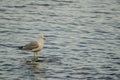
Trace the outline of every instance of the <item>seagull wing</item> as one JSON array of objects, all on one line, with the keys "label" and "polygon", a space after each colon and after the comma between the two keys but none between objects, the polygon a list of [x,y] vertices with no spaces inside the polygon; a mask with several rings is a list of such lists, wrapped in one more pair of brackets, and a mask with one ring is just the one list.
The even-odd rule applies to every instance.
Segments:
[{"label": "seagull wing", "polygon": [[39,47],[39,45],[37,41],[34,41],[30,43],[25,45],[25,46],[22,47],[23,50],[32,50]]}]

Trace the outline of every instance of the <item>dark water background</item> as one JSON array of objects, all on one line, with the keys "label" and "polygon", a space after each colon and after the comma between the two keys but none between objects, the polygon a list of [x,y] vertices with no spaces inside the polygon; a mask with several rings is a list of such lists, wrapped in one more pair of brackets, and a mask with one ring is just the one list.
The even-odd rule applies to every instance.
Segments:
[{"label": "dark water background", "polygon": [[[120,0],[0,0],[0,80],[120,80]],[[40,52],[39,56],[43,59],[42,61],[34,64],[27,64],[25,61],[33,59],[33,53],[20,51],[15,48],[17,46],[23,45],[30,42],[30,41],[37,40],[42,32],[46,38],[44,49]]]}]

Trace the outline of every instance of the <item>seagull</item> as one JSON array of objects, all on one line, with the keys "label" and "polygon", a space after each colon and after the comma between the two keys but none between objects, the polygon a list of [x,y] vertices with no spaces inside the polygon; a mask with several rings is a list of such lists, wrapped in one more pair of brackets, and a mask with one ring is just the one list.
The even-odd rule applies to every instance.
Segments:
[{"label": "seagull", "polygon": [[23,46],[17,47],[21,50],[30,51],[30,52],[34,52],[34,60],[37,61],[38,59],[38,52],[42,50],[44,46],[44,43],[45,39],[43,35],[41,35],[38,41],[33,41]]}]

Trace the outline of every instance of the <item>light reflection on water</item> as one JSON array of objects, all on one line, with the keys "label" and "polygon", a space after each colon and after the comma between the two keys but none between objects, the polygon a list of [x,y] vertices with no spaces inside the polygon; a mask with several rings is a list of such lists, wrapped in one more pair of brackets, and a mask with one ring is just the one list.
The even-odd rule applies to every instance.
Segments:
[{"label": "light reflection on water", "polygon": [[[0,67],[0,79],[5,80],[119,80],[120,78],[120,46],[120,35],[119,37],[120,31],[119,21],[120,13],[120,4],[119,0],[103,0],[105,1],[97,0],[58,0],[48,0],[50,1],[44,0],[22,0],[18,1],[14,0],[2,0],[0,3]],[[42,60],[39,62],[32,62],[33,57],[33,53],[21,51],[16,49],[17,46],[20,46],[34,40],[37,40],[43,32],[46,38],[44,49],[38,54]]]}]

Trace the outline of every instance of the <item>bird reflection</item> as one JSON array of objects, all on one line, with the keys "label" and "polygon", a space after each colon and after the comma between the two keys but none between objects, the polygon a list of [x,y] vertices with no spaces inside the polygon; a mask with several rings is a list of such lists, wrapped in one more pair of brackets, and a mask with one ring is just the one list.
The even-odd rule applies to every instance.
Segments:
[{"label": "bird reflection", "polygon": [[[44,71],[44,68],[42,67],[41,66],[38,62],[32,65],[32,66],[34,70],[34,74],[35,72],[34,76],[34,80],[46,80],[43,78],[41,78],[39,73],[42,71]],[[36,74],[37,73],[39,74]]]},{"label": "bird reflection", "polygon": [[45,69],[43,65],[42,65],[40,61],[39,62],[31,61],[27,61],[24,63],[28,66],[27,69],[29,69],[29,73],[31,73],[27,76],[32,77],[31,75],[33,75],[34,79],[35,80],[45,80],[43,75],[40,75],[45,73]]},{"label": "bird reflection", "polygon": [[38,62],[34,61],[25,61],[25,65],[26,64],[32,67],[35,73],[39,72],[38,73],[41,71],[45,70],[44,69],[40,62],[41,60],[36,61]]},{"label": "bird reflection", "polygon": [[35,73],[37,73],[45,69],[43,68],[42,68],[40,64],[37,62],[33,62],[32,65],[33,68]]}]

